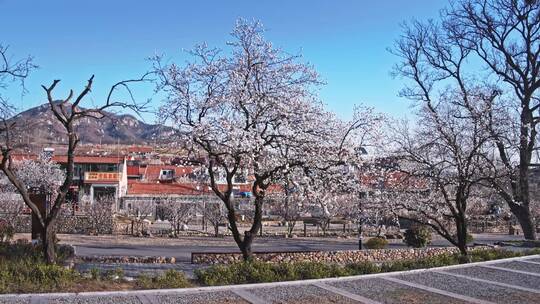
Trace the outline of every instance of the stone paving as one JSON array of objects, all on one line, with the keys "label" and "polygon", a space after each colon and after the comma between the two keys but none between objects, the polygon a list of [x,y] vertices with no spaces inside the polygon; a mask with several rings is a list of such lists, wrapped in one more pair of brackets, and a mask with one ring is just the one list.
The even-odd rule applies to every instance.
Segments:
[{"label": "stone paving", "polygon": [[481,304],[492,303],[540,303],[540,255],[510,259],[422,270],[329,279],[230,286],[190,288],[186,289],[66,294],[16,295],[0,295],[0,303],[85,303],[89,304],[128,303],[147,304],[178,303],[251,303],[255,304],[270,303],[363,303],[367,304],[386,303],[473,303]]}]

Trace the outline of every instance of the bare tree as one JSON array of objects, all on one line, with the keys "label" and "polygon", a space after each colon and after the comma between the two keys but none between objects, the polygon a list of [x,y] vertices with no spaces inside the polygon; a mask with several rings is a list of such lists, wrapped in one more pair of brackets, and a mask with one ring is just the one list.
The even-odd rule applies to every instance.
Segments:
[{"label": "bare tree", "polygon": [[[75,152],[79,142],[76,126],[84,118],[101,119],[109,115],[106,111],[116,107],[127,108],[137,111],[141,109],[142,103],[136,103],[128,87],[129,83],[146,81],[148,74],[143,75],[140,79],[125,80],[114,84],[110,89],[103,105],[91,108],[82,108],[81,103],[90,92],[93,84],[94,76],[90,77],[84,89],[74,99],[74,93],[71,89],[67,98],[56,101],[52,94],[60,80],[56,80],[48,87],[42,86],[46,93],[49,107],[57,121],[62,125],[68,138],[67,151],[67,161],[65,169],[65,178],[59,187],[55,189],[47,189],[56,193],[54,200],[50,204],[50,209],[46,216],[42,216],[36,203],[32,201],[28,186],[17,176],[13,164],[12,153],[14,149],[14,132],[17,126],[6,117],[0,130],[3,137],[1,149],[2,157],[0,168],[20,194],[24,202],[37,217],[42,230],[42,241],[44,258],[47,263],[55,263],[56,259],[54,240],[55,236],[55,225],[59,214],[66,200],[66,196],[73,181]],[[120,88],[126,88],[131,98],[130,102],[116,100],[115,91]]]},{"label": "bare tree", "polygon": [[[429,101],[420,109],[418,127],[411,129],[405,122],[393,130],[392,142],[396,148],[396,154],[401,157],[400,170],[406,173],[404,181],[394,181],[405,185],[400,189],[393,189],[395,193],[389,197],[400,216],[430,227],[458,248],[463,256],[467,256],[467,226],[469,201],[475,199],[486,178],[483,174],[482,168],[486,166],[485,154],[486,144],[490,138],[483,130],[480,120],[473,118],[468,110],[460,105],[465,95],[453,90],[441,93],[436,102]],[[482,105],[487,104],[478,98],[483,97],[466,94],[467,98],[476,105],[476,113],[483,113]]]},{"label": "bare tree", "polygon": [[38,67],[33,63],[33,58],[30,56],[17,60],[13,60],[11,55],[9,53],[9,47],[0,43],[0,103],[4,109],[7,108],[12,108],[7,99],[1,94],[3,89],[4,90],[8,88],[9,83],[17,81],[22,89],[23,94],[26,92],[25,81],[31,71]]},{"label": "bare tree", "polygon": [[214,202],[210,201],[203,204],[199,204],[200,211],[205,219],[207,221],[211,224],[214,229],[214,236],[217,237],[219,236],[219,226],[226,222],[227,218],[226,213],[220,202]]},{"label": "bare tree", "polygon": [[164,219],[169,221],[171,225],[174,235],[178,235],[184,225],[188,225],[188,224],[195,216],[196,207],[196,203],[192,200],[188,199],[177,199],[173,197],[165,197],[160,199],[160,206],[164,213]]},{"label": "bare tree", "polygon": [[[425,23],[414,22],[405,27],[404,36],[396,46],[397,53],[405,60],[398,68],[398,73],[413,80],[417,86],[403,91],[407,96],[419,100],[426,100],[426,92],[452,81],[463,91],[474,86],[488,88],[483,92],[492,99],[490,107],[484,109],[483,115],[476,117],[481,121],[485,130],[491,137],[492,151],[487,151],[491,164],[485,174],[491,178],[491,185],[506,203],[519,222],[527,239],[535,239],[536,235],[533,217],[530,210],[530,174],[531,166],[538,161],[538,127],[540,120],[540,100],[538,96],[540,85],[540,18],[540,5],[539,1],[514,0],[461,0],[451,2],[449,7],[441,12],[440,23],[431,22]],[[462,106],[468,108],[472,105],[464,98]]]},{"label": "bare tree", "polygon": [[92,233],[99,234],[106,234],[112,232],[113,222],[113,215],[114,197],[110,196],[104,196],[97,199],[92,202],[87,203],[82,206],[81,210],[87,218],[89,223],[89,228]]},{"label": "bare tree", "polygon": [[147,198],[149,199],[138,200],[132,203],[132,209],[127,211],[131,219],[131,234],[136,235],[146,233],[145,227],[145,223],[151,219],[155,218],[158,204],[161,198]]}]

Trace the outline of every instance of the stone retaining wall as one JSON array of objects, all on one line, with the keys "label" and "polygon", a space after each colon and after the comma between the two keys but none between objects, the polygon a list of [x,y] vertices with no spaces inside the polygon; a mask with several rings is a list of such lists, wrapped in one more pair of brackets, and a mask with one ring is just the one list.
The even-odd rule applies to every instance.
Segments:
[{"label": "stone retaining wall", "polygon": [[156,264],[172,264],[176,263],[176,259],[173,257],[146,256],[145,256],[81,256],[77,258],[82,262],[103,263],[133,263]]},{"label": "stone retaining wall", "polygon": [[[447,248],[400,249],[384,249],[362,250],[338,251],[320,251],[298,252],[277,252],[255,253],[253,257],[257,260],[274,263],[285,262],[301,262],[305,261],[318,262],[337,263],[344,264],[368,261],[373,262],[382,262],[400,260],[406,260],[423,258],[435,256],[447,253],[456,253],[460,251],[455,247],[449,247]],[[197,264],[228,264],[241,261],[243,256],[239,253],[213,253],[193,252],[191,256],[192,263]]]},{"label": "stone retaining wall", "polygon": [[[56,233],[77,234],[88,234],[92,230],[90,222],[88,218],[89,217],[76,215],[75,216],[69,215],[60,215],[57,222],[56,227]],[[17,233],[31,233],[31,215],[24,214],[10,220],[10,222],[14,227]],[[100,234],[109,234],[113,231],[112,222],[104,222],[100,228],[102,230]]]}]

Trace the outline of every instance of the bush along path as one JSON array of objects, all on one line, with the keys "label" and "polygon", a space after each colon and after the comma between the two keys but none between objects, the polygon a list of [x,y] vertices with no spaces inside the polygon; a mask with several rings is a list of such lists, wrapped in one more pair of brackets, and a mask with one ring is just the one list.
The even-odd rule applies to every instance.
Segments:
[{"label": "bush along path", "polygon": [[[242,262],[225,265],[215,265],[206,269],[194,270],[199,284],[212,286],[221,285],[274,282],[349,276],[420,269],[456,265],[463,263],[459,253],[453,254],[442,254],[437,256],[418,259],[379,263],[371,262],[361,262],[342,265],[333,263],[309,262],[277,263],[268,263],[255,261],[251,262]],[[499,249],[470,250],[470,262],[479,262],[532,255],[540,254],[540,249],[518,252]]]},{"label": "bush along path", "polygon": [[[443,266],[459,264],[459,254],[444,254],[429,258],[382,263],[362,262],[343,265],[330,263],[312,262],[278,263],[274,264],[261,262],[243,262],[226,265],[217,265],[204,269],[195,270],[195,278],[187,278],[183,272],[172,269],[155,274],[143,274],[134,278],[126,277],[123,269],[110,269],[106,271],[96,268],[90,268],[83,272],[77,271],[68,267],[57,265],[48,265],[43,262],[40,248],[27,243],[18,243],[10,244],[2,243],[0,247],[0,293],[78,292],[85,291],[101,291],[182,288],[194,286],[205,286],[286,281],[348,276]],[[470,254],[472,262],[522,256],[540,253],[540,249],[520,253],[497,249],[489,250],[473,250]],[[69,246],[58,246],[59,262],[66,263],[72,256],[73,252]]]}]

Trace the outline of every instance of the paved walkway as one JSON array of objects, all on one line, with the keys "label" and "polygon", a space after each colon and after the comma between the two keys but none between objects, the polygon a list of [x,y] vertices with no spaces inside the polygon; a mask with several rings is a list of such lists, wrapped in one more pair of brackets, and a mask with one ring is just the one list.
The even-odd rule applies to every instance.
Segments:
[{"label": "paved walkway", "polygon": [[[78,256],[158,256],[175,257],[178,262],[190,262],[192,252],[238,252],[238,247],[231,237],[216,238],[210,237],[184,237],[176,239],[162,238],[138,238],[126,236],[102,236],[96,237],[80,235],[59,235],[60,240],[65,243],[74,245]],[[260,252],[275,251],[325,251],[358,250],[358,242],[357,238],[346,239],[330,238],[317,238],[313,237],[289,239],[274,237],[256,238],[253,249]],[[500,234],[474,234],[475,242],[489,244],[500,241],[521,240],[523,236],[512,236]],[[453,246],[447,241],[438,238],[433,240],[430,246],[437,247]],[[401,240],[393,240],[388,248],[408,248]]]},{"label": "paved walkway", "polygon": [[364,303],[368,304],[381,303],[475,303],[481,304],[490,303],[540,303],[540,255],[430,269],[329,279],[216,287],[209,287],[169,290],[85,293],[74,294],[10,295],[0,296],[0,303],[120,303],[154,304],[163,303],[315,303]]}]

